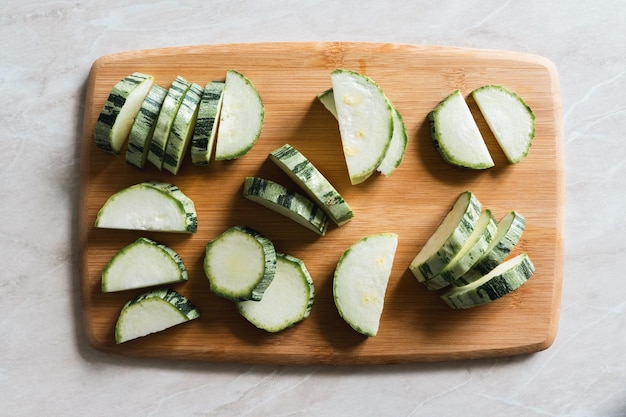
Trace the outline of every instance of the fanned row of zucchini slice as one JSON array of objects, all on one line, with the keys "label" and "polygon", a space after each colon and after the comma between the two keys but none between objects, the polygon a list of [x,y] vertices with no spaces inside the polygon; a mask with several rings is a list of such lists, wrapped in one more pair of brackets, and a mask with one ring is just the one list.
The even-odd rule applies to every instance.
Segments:
[{"label": "fanned row of zucchini slice", "polygon": [[164,169],[176,175],[189,148],[193,165],[208,165],[214,153],[217,160],[227,160],[242,157],[253,147],[261,133],[265,111],[260,95],[251,81],[241,73],[231,69],[226,72],[225,81],[210,81],[203,87],[180,76],[176,77],[167,89],[155,84],[153,76],[136,72],[120,80],[112,89],[96,123],[94,134],[97,147],[114,154],[121,153],[124,142],[128,139],[125,161],[141,169],[148,160],[160,170]]}]

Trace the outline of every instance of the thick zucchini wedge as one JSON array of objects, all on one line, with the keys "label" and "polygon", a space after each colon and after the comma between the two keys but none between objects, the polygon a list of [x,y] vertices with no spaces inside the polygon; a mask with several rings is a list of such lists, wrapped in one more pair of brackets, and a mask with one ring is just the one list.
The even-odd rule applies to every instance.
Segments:
[{"label": "thick zucchini wedge", "polygon": [[272,281],[276,270],[276,253],[273,243],[268,239],[258,232],[245,226],[238,225],[230,228],[214,239],[206,245],[204,264],[204,271],[210,284],[211,291],[217,295],[234,301],[261,300],[265,291]]},{"label": "thick zucchini wedge", "polygon": [[445,161],[451,164],[472,169],[484,169],[492,167],[494,163],[471,112],[460,90],[455,90],[435,107],[428,115],[432,139],[437,149]]},{"label": "thick zucchini wedge", "polygon": [[321,236],[325,235],[329,221],[328,217],[320,207],[303,195],[294,192],[281,185],[270,180],[256,177],[247,177],[244,182],[243,193],[244,197],[254,202],[270,209],[294,221]]},{"label": "thick zucchini wedge", "polygon": [[154,84],[142,104],[138,114],[129,133],[128,144],[126,155],[126,161],[140,169],[144,167],[149,150],[153,134],[161,107],[167,93],[166,89],[156,84]]},{"label": "thick zucchini wedge", "polygon": [[218,129],[215,156],[216,160],[227,160],[239,158],[248,153],[258,139],[261,133],[265,114],[264,106],[260,96],[254,84],[245,76],[234,70],[228,70],[226,76],[223,101]]},{"label": "thick zucchini wedge", "polygon": [[308,317],[312,308],[314,299],[314,286],[313,281],[303,261],[287,254],[278,253],[275,274],[271,284],[265,291],[260,301],[242,301],[237,303],[237,311],[251,323],[257,327],[272,333],[278,332],[293,326]]},{"label": "thick zucchini wedge", "polygon": [[389,146],[393,131],[393,118],[392,107],[380,87],[370,77],[351,71],[338,69],[331,72],[331,79],[340,134],[346,163],[351,183],[356,184],[364,182],[378,167],[381,163]]},{"label": "thick zucchini wedge", "polygon": [[142,104],[149,92],[154,80],[153,76],[136,72],[121,80],[114,86],[110,93],[96,122],[94,136],[96,146],[106,151],[117,155],[128,136],[131,128]]},{"label": "thick zucchini wedge", "polygon": [[455,287],[441,295],[442,300],[452,308],[459,309],[465,309],[479,306],[500,298],[519,288],[534,274],[535,267],[526,253],[523,253],[511,259],[502,263],[486,275],[471,283],[463,286]]},{"label": "thick zucchini wedge", "polygon": [[116,253],[103,270],[102,275],[102,292],[114,292],[187,281],[188,273],[181,257],[172,248],[141,236],[134,242],[126,246]]},{"label": "thick zucchini wedge", "polygon": [[490,129],[504,153],[510,163],[518,163],[527,156],[535,135],[535,115],[529,106],[515,93],[500,85],[487,85],[471,91],[471,95],[477,104]]},{"label": "thick zucchini wedge", "polygon": [[385,295],[398,243],[398,235],[391,233],[380,233],[363,238],[351,246],[342,254],[335,271],[333,281],[333,295],[336,306],[340,315],[354,330],[367,336],[376,336],[379,329],[380,319],[383,310]]},{"label": "thick zucchini wedge", "polygon": [[465,243],[474,230],[482,209],[481,203],[472,192],[467,191],[460,194],[455,203],[435,232],[431,236],[410,264],[409,268],[419,282],[423,282],[439,274],[462,249]]},{"label": "thick zucchini wedge", "polygon": [[346,223],[354,217],[352,209],[340,194],[315,166],[301,153],[291,145],[286,144],[281,147],[273,151],[269,154],[269,158],[303,189],[306,193],[317,205],[323,209],[333,222],[340,226]]},{"label": "thick zucchini wedge", "polygon": [[164,330],[200,317],[199,312],[195,307],[186,297],[171,289],[155,289],[137,297],[125,304],[120,313],[115,328],[115,339],[118,344]]},{"label": "thick zucchini wedge", "polygon": [[168,232],[196,233],[198,224],[197,215],[193,201],[188,197],[176,186],[169,183],[157,181],[148,181],[124,188],[110,197],[98,212],[94,227],[101,228],[156,231]]},{"label": "thick zucchini wedge", "polygon": [[223,99],[223,95],[225,83],[221,81],[211,81],[206,84],[204,89],[199,107],[197,120],[191,143],[191,157],[193,165],[208,165],[213,154],[214,146]]}]

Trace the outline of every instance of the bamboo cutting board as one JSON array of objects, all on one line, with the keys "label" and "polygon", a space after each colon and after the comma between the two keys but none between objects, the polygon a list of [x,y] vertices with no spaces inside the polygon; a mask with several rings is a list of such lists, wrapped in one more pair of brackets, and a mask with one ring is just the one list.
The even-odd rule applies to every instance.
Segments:
[{"label": "bamboo cutting board", "polygon": [[[449,360],[535,352],[551,346],[557,330],[563,273],[563,147],[560,95],[556,68],[545,58],[520,53],[428,46],[358,43],[267,43],[200,46],[138,51],[101,57],[93,64],[87,84],[82,142],[82,168],[79,231],[81,258],[81,298],[86,335],[95,349],[124,355],[254,363],[286,363],[365,364]],[[223,79],[228,68],[238,70],[253,81],[263,100],[266,112],[262,135],[252,150],[240,160],[213,162],[207,167],[193,166],[188,155],[177,177],[148,164],[142,171],[124,162],[124,150],[116,157],[97,149],[93,139],[95,121],[114,83],[136,70],[155,76],[155,81],[166,88],[178,74],[203,86],[209,80]],[[440,292],[430,292],[414,279],[407,266],[447,213],[461,191],[470,189],[498,219],[514,208],[525,216],[528,225],[514,253],[527,252],[536,266],[536,274],[516,292],[487,305],[464,311],[451,310],[439,299]],[[275,335],[255,328],[236,312],[233,304],[212,294],[202,269],[206,243],[234,224],[244,224],[259,231],[272,240],[278,250],[303,259],[314,280],[316,297],[311,314],[304,322]],[[473,171],[450,166],[441,159],[429,136],[426,114],[443,98],[458,87],[466,97],[472,89],[485,84],[501,84],[520,94],[536,114],[536,135],[529,156],[516,166],[508,164],[472,100],[468,100],[497,166],[488,170]],[[182,257],[189,271],[189,282],[172,286],[191,300],[201,312],[200,319],[117,346],[114,341],[114,324],[123,305],[142,290],[105,294],[100,291],[102,268],[117,251],[142,235],[173,247]],[[330,87],[330,72],[336,68],[354,69],[376,80],[404,118],[410,142],[402,165],[389,177],[374,175],[361,185],[350,186],[336,122],[316,99],[317,94]],[[339,228],[332,224],[324,238],[240,196],[245,176],[253,175],[269,178],[297,191],[295,184],[266,158],[269,152],[288,142],[308,157],[343,195],[355,212],[355,219]],[[360,238],[378,232],[396,232],[399,236],[399,244],[390,278],[378,336],[369,338],[356,334],[339,316],[332,300],[332,274],[342,252]],[[97,212],[109,196],[126,186],[153,179],[174,183],[195,202],[199,223],[198,233],[191,235],[93,229]]]}]

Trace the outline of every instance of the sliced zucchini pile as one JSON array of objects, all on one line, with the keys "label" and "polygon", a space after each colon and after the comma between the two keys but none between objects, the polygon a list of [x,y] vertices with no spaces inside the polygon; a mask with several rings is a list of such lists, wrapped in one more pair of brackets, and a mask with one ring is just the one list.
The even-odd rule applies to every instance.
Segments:
[{"label": "sliced zucchini pile", "polygon": [[95,142],[98,147],[117,155],[128,138],[126,161],[141,169],[147,160],[160,170],[164,169],[176,175],[190,147],[191,158],[193,165],[207,165],[215,152],[215,159],[224,160],[240,158],[250,150],[259,138],[264,120],[264,105],[254,84],[242,74],[234,70],[226,70],[225,81],[211,81],[203,87],[180,76],[175,77],[168,90],[154,83],[154,77],[136,72],[119,81],[113,88],[97,120],[94,133]]},{"label": "sliced zucchini pile", "polygon": [[438,290],[452,285],[452,289],[441,296],[444,301],[453,308],[469,308],[495,300],[518,288],[534,274],[534,266],[525,253],[523,262],[517,255],[518,262],[511,262],[505,259],[511,252],[520,239],[525,227],[525,219],[518,213],[512,210],[497,223],[489,209],[482,209],[482,205],[472,193],[467,191],[461,194],[449,212],[410,264],[409,268],[417,280],[431,290]]}]

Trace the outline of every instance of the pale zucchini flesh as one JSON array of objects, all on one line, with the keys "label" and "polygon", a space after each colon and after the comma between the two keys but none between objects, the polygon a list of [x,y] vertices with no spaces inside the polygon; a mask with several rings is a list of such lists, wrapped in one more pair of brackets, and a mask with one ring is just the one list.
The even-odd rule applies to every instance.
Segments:
[{"label": "pale zucchini flesh", "polygon": [[518,163],[527,156],[535,135],[535,116],[533,112],[523,99],[511,90],[499,85],[486,85],[472,91],[471,95],[478,106],[490,129],[504,153],[509,163]]},{"label": "pale zucchini flesh", "polygon": [[452,208],[412,261],[409,268],[419,282],[423,282],[436,276],[461,250],[474,229],[482,210],[482,206],[480,202],[472,192],[467,191],[460,194]]},{"label": "pale zucchini flesh", "polygon": [[324,236],[328,227],[329,219],[325,212],[312,201],[303,195],[290,190],[282,185],[267,179],[255,177],[246,177],[243,189],[243,196],[247,199],[270,209],[282,215],[316,233],[321,236]]},{"label": "pale zucchini flesh", "polygon": [[126,303],[122,309],[115,326],[115,342],[119,344],[165,330],[172,327],[199,318],[199,313],[195,306],[184,296],[171,289],[156,289],[143,294]]},{"label": "pale zucchini flesh", "polygon": [[187,281],[188,275],[186,268],[180,256],[172,248],[147,238],[141,237],[134,242],[119,250],[108,263],[102,273],[102,292],[114,292]]},{"label": "pale zucchini flesh", "polygon": [[351,246],[341,256],[336,268],[333,279],[333,297],[340,316],[356,331],[367,336],[376,336],[379,329],[381,316],[383,311],[385,295],[389,280],[398,243],[398,236],[393,233],[380,233],[363,238]]},{"label": "pale zucchini flesh", "polygon": [[242,225],[238,225],[230,228],[225,231],[206,245],[204,264],[204,272],[210,284],[211,291],[217,295],[234,301],[261,300],[265,291],[272,281],[276,270],[276,253],[273,243],[259,232]]},{"label": "pale zucchini flesh", "polygon": [[261,133],[265,114],[264,105],[256,88],[250,80],[239,72],[229,69],[226,76],[223,101],[218,129],[215,156],[216,160],[227,160],[239,158],[248,153],[258,139]]},{"label": "pale zucchini flesh", "polygon": [[122,146],[126,140],[143,101],[149,92],[154,80],[153,76],[144,74],[139,72],[135,72],[121,80],[113,87],[100,113],[95,126],[94,137],[97,147],[114,154],[118,154]]},{"label": "pale zucchini flesh", "polygon": [[113,194],[103,205],[98,213],[94,227],[101,228],[171,232],[193,233],[197,231],[197,215],[193,201],[180,190],[176,185],[158,181],[148,181],[127,187]]},{"label": "pale zucchini flesh", "polygon": [[265,291],[260,301],[242,301],[237,303],[237,311],[256,327],[271,333],[276,333],[291,327],[308,317],[312,308],[314,297],[314,287],[313,280],[302,260],[286,254],[279,253],[275,256],[277,261],[275,274],[271,284]]},{"label": "pale zucchini flesh", "polygon": [[339,226],[345,224],[355,216],[351,208],[342,196],[328,180],[304,155],[291,145],[286,144],[281,147],[276,149],[269,154],[269,158],[303,189],[306,193],[318,206],[322,208],[332,221]]},{"label": "pale zucchini flesh", "polygon": [[391,106],[382,90],[371,78],[353,71],[338,69],[331,72],[331,79],[343,152],[351,184],[358,184],[364,182],[378,168],[384,157],[392,137],[393,129],[393,116]]},{"label": "pale zucchini flesh", "polygon": [[494,163],[473,116],[464,98],[459,90],[455,90],[435,107],[428,115],[432,140],[444,160],[451,164],[472,169],[484,169],[492,167]]},{"label": "pale zucchini flesh", "polygon": [[516,290],[524,284],[534,273],[535,269],[534,265],[526,253],[523,253],[503,262],[490,272],[479,279],[469,284],[455,287],[441,295],[442,300],[452,308],[459,309],[463,309],[470,308],[485,304],[498,299]]}]

